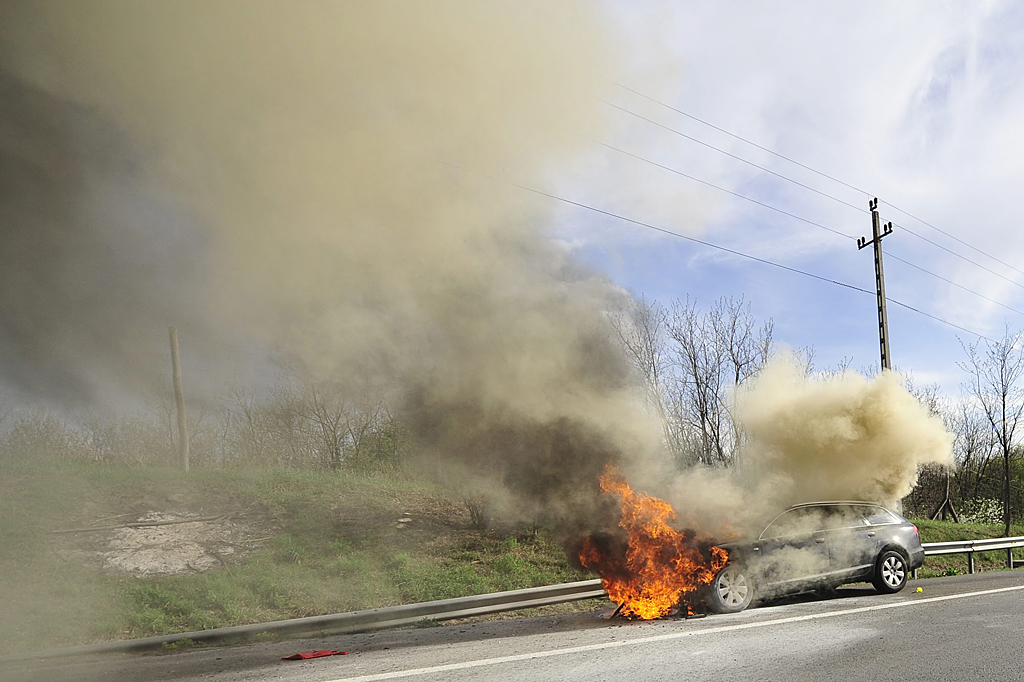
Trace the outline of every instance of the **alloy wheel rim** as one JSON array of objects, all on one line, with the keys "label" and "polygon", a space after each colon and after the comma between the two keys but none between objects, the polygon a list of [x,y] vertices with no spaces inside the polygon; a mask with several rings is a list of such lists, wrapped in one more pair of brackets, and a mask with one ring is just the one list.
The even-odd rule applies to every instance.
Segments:
[{"label": "alloy wheel rim", "polygon": [[885,559],[882,566],[882,577],[889,586],[893,587],[897,587],[903,582],[905,575],[905,569],[902,560],[894,556],[890,556]]},{"label": "alloy wheel rim", "polygon": [[734,569],[726,569],[719,577],[717,586],[719,595],[724,603],[731,606],[735,606],[744,603],[749,593],[750,588],[746,576]]}]

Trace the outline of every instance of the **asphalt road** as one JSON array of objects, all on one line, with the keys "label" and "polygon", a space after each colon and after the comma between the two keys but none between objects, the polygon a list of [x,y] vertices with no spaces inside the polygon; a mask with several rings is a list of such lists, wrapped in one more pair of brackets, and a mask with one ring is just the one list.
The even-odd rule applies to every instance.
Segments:
[{"label": "asphalt road", "polygon": [[[137,656],[107,656],[93,659],[38,661],[0,669],[0,680],[184,680],[359,681],[405,679],[415,682],[446,680],[653,680],[756,679],[760,682],[800,680],[1024,680],[1024,569],[911,582],[906,591],[894,596],[877,595],[869,588],[842,588],[835,599],[797,597],[732,615],[700,619],[639,622],[607,619],[607,612],[405,630]],[[281,661],[281,655],[316,649],[346,649],[350,655],[304,661]]]}]

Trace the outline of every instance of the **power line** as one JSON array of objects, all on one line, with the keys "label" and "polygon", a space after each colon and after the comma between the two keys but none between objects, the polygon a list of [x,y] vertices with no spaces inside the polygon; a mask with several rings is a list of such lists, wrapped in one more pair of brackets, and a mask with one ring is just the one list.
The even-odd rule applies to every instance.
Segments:
[{"label": "power line", "polygon": [[886,297],[887,301],[895,304],[924,316],[975,336],[995,344],[994,340],[979,333],[956,324],[949,321],[926,312],[898,300]]},{"label": "power line", "polygon": [[[813,221],[750,197],[733,191],[666,165],[617,147],[602,141],[590,139],[595,143],[617,152],[697,182],[787,216],[835,234],[853,240],[857,238],[826,225]],[[904,259],[892,256],[897,260],[936,278],[1017,313],[1024,314],[1013,308]],[[899,226],[914,236],[934,244],[940,248],[946,248],[904,227]],[[1002,277],[999,273],[989,271],[996,275]],[[979,264],[975,264],[984,269],[988,269]],[[1016,284],[1012,279],[1007,281]]]},{"label": "power line", "polygon": [[976,247],[952,234],[947,232],[895,205],[887,201],[879,200],[883,203],[894,209],[923,224],[965,246],[1023,275],[1024,271]]},{"label": "power line", "polygon": [[599,100],[604,104],[650,123],[689,140],[725,155],[798,186],[861,212],[867,212],[862,208],[832,195],[800,182],[794,179],[774,171],[715,146],[625,108],[604,100]]},{"label": "power line", "polygon": [[[562,202],[662,233],[689,241],[791,272],[874,296],[875,292],[850,284],[762,258],[653,225],[612,212],[522,185],[516,184],[519,188]],[[990,341],[988,337],[895,299],[886,296],[886,300],[895,304],[952,327]]]},{"label": "power line", "polygon": [[680,233],[637,220],[609,211],[522,185],[515,185],[520,188],[552,199],[646,228],[745,258],[836,285],[869,294],[875,295],[866,289],[836,280],[804,271],[799,269],[755,256]]},{"label": "power line", "polygon": [[896,255],[889,252],[888,257],[898,261],[931,276],[941,280],[970,293],[1020,315],[1024,316],[1023,312],[960,284],[919,266]]},{"label": "power line", "polygon": [[629,87],[615,82],[615,85],[630,92],[678,113],[688,118],[732,137],[805,169],[827,179],[831,180],[870,197],[875,195],[869,192],[816,169],[734,133],[711,123]]},{"label": "power line", "polygon": [[750,197],[733,191],[684,172],[598,140],[592,141],[609,149],[663,169],[678,175],[755,204],[776,212],[851,240],[857,239],[855,237],[820,223],[813,221]]},{"label": "power line", "polygon": [[895,225],[911,235],[955,256],[1012,284],[1020,288],[1024,289],[1024,285],[989,268],[979,263],[953,251],[946,247],[902,225],[894,223]]},{"label": "power line", "polygon": [[[876,196],[868,191],[835,177],[711,123],[680,109],[620,83],[615,83],[616,86],[729,136],[814,173],[870,197]],[[897,206],[887,201],[881,202],[965,246],[1018,273],[1024,274],[1024,271],[975,246]],[[653,123],[716,150],[782,178],[846,205],[862,210],[854,205],[780,174],[761,167],[753,163],[683,134],[659,123],[651,121]],[[1023,286],[1004,276],[922,236],[902,225],[896,224],[909,233],[963,260],[1000,277],[1018,286]],[[611,105],[640,118],[645,118],[624,108]]]},{"label": "power line", "polygon": [[[567,204],[681,239],[810,278],[870,295],[875,297],[876,293],[864,288],[746,253],[625,216],[617,213],[579,202],[512,181],[505,181],[490,175],[472,170],[456,164],[431,157],[427,157],[436,162],[465,172],[481,176],[496,182],[506,182],[517,188]],[[959,330],[989,341],[988,337],[890,297],[885,297],[888,301],[924,316]]]}]

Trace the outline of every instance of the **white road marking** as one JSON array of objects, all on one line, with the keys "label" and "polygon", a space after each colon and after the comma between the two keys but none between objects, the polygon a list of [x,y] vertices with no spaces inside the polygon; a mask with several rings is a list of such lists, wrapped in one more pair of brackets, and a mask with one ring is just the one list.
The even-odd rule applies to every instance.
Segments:
[{"label": "white road marking", "polygon": [[371,682],[481,667],[511,662],[573,654],[606,649],[610,649],[732,631],[758,628],[868,612],[877,611],[1014,591],[1024,590],[1024,585],[919,599],[814,614],[695,630],[578,646],[514,655],[476,660],[346,678],[338,678],[329,682]]}]

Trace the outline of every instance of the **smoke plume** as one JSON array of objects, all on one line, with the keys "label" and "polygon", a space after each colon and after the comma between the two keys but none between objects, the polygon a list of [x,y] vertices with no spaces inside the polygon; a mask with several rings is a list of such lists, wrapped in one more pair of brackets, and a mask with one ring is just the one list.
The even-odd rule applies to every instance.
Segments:
[{"label": "smoke plume", "polygon": [[[267,381],[275,360],[354,392],[385,392],[399,408],[424,466],[464,488],[486,490],[518,515],[587,523],[605,462],[648,459],[659,448],[660,428],[637,401],[631,371],[609,330],[605,312],[621,307],[624,292],[580,266],[544,232],[558,215],[550,200],[517,190],[508,181],[541,187],[562,164],[579,158],[581,140],[607,128],[597,102],[621,60],[594,5],[583,2],[277,2],[248,0],[154,2],[46,0],[2,5],[0,31],[0,216],[5,232],[0,244],[0,358],[8,391],[96,407],[167,385],[166,326],[180,327],[190,399],[215,395],[243,366],[254,381]],[[692,526],[708,529],[743,523],[762,509],[807,498],[858,497],[890,501],[907,492],[921,463],[949,459],[948,435],[889,375],[809,382],[785,364],[774,364],[737,397],[737,420],[748,437],[734,472],[688,472],[669,496]],[[641,477],[646,467],[626,461],[622,471]]]},{"label": "smoke plume", "polygon": [[737,466],[727,471],[701,470],[688,472],[673,483],[671,499],[690,524],[723,535],[749,532],[792,503],[825,500],[861,500],[893,505],[913,489],[920,465],[952,463],[952,438],[939,417],[932,414],[906,390],[898,374],[888,371],[871,378],[852,372],[826,377],[808,377],[802,367],[782,356],[769,363],[761,374],[741,389],[736,397],[736,419],[745,436]]},{"label": "smoke plume", "polygon": [[[629,370],[609,333],[603,312],[619,306],[623,292],[580,266],[543,232],[554,216],[552,202],[516,189],[503,180],[542,186],[556,164],[578,153],[579,138],[545,131],[571,129],[584,135],[603,129],[597,98],[616,61],[600,17],[588,3],[370,2],[149,2],[101,1],[7,4],[0,31],[5,108],[3,112],[4,247],[0,247],[2,350],[6,367],[24,366],[4,379],[26,392],[75,399],[90,406],[166,382],[166,326],[179,326],[192,399],[216,391],[243,354],[268,349],[307,376],[391,395],[411,429],[415,450],[479,486],[496,479],[516,493],[522,513],[550,513],[555,499],[566,509],[582,484],[593,487],[604,461],[656,448],[658,430],[635,405]],[[271,371],[267,356],[249,368],[256,376]],[[198,353],[208,360],[203,366],[187,364]]]}]

